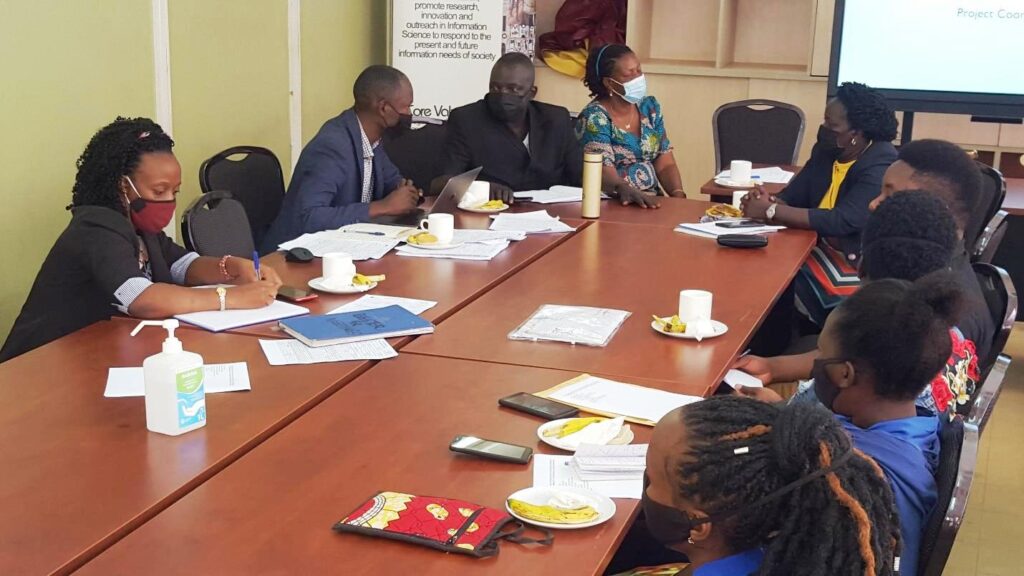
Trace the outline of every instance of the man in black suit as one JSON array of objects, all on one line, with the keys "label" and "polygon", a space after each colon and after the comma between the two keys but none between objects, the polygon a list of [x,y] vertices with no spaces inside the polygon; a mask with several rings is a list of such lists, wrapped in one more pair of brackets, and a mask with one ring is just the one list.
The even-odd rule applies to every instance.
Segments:
[{"label": "man in black suit", "polygon": [[572,120],[566,108],[534,101],[537,92],[533,62],[522,53],[505,53],[493,66],[490,78],[489,91],[482,100],[452,110],[448,120],[446,144],[441,166],[442,176],[434,180],[432,188],[436,194],[449,177],[479,166],[484,167],[478,179],[491,182],[491,198],[512,202],[512,191],[546,189],[554,185],[580,186],[582,178],[582,152],[574,133]]}]

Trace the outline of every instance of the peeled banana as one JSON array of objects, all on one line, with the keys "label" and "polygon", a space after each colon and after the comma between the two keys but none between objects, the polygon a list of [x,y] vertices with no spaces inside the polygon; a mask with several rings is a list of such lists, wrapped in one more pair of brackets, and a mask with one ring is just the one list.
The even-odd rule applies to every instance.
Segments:
[{"label": "peeled banana", "polygon": [[427,232],[423,232],[411,236],[407,239],[407,243],[415,245],[430,244],[434,244],[438,242],[438,238],[434,235]]},{"label": "peeled banana", "polygon": [[595,417],[586,417],[582,418],[575,418],[571,419],[562,426],[546,430],[542,433],[546,437],[550,437],[563,438],[575,433],[592,424],[605,420],[605,418]]},{"label": "peeled banana", "polygon": [[352,284],[357,285],[369,285],[373,283],[378,282],[385,280],[386,276],[382,274],[380,275],[363,275],[357,273],[353,278]]},{"label": "peeled banana", "polygon": [[656,323],[664,332],[675,333],[684,333],[686,330],[686,323],[681,321],[678,315],[674,315],[667,320],[655,315],[652,317]]},{"label": "peeled banana", "polygon": [[584,505],[576,508],[568,509],[559,508],[548,505],[536,505],[523,501],[509,498],[508,503],[511,510],[524,518],[537,521],[556,524],[578,524],[591,521],[599,516],[598,510],[589,505]]}]

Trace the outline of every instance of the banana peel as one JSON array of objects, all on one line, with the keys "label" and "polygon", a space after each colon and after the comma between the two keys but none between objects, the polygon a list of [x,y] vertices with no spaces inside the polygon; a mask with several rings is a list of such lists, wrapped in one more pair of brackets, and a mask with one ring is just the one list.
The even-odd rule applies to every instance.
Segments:
[{"label": "banana peel", "polygon": [[686,330],[686,323],[681,321],[678,315],[674,315],[667,320],[656,315],[653,316],[654,321],[663,332],[674,333],[684,333]]},{"label": "banana peel", "polygon": [[595,508],[589,505],[569,509],[556,507],[549,505],[536,505],[523,501],[509,498],[508,503],[510,509],[523,518],[553,524],[577,524],[589,522],[597,518],[599,514]]},{"label": "banana peel", "polygon": [[563,424],[562,426],[544,431],[543,436],[548,437],[563,438],[580,431],[590,425],[605,420],[605,418],[597,417],[584,417],[582,418],[574,418]]},{"label": "banana peel", "polygon": [[706,215],[715,218],[737,218],[743,216],[742,211],[730,205],[724,204],[716,204],[706,210]]},{"label": "banana peel", "polygon": [[415,234],[407,238],[407,242],[414,245],[435,244],[438,242],[438,238],[434,235],[427,232],[424,232]]},{"label": "banana peel", "polygon": [[353,278],[352,285],[362,286],[369,285],[378,282],[384,281],[387,277],[383,274],[379,275],[363,275],[357,273]]},{"label": "banana peel", "polygon": [[491,200],[477,206],[476,209],[491,210],[501,210],[507,208],[507,205],[501,200]]}]

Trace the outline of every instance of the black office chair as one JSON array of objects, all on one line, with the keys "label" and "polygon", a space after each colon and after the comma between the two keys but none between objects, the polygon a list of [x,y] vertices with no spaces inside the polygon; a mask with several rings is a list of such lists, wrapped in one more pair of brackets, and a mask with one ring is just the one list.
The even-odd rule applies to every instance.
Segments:
[{"label": "black office chair", "polygon": [[987,263],[976,263],[972,265],[996,329],[988,356],[984,358],[979,358],[979,365],[982,381],[986,378],[988,373],[995,364],[996,359],[1003,351],[1011,333],[1017,314],[1017,296],[1015,288],[1009,274],[1001,268]]},{"label": "black office chair", "polygon": [[229,255],[251,259],[254,249],[254,243],[246,212],[242,204],[233,198],[229,191],[213,191],[202,195],[191,203],[183,214],[181,223],[182,233],[186,246],[203,256],[219,257]]},{"label": "black office chair", "polygon": [[265,233],[278,214],[285,194],[285,187],[281,165],[274,153],[266,148],[252,146],[236,146],[223,151],[204,161],[199,170],[200,187],[205,194],[214,190],[227,190],[245,208],[254,245],[259,246]]},{"label": "black office chair", "polygon": [[805,127],[805,116],[801,109],[793,105],[771,100],[753,99],[724,104],[714,112],[712,122],[715,150],[716,172],[728,168],[732,160],[747,160],[753,163],[777,165],[796,165]]},{"label": "black office chair", "polygon": [[431,181],[440,175],[441,154],[444,148],[447,130],[443,121],[432,119],[432,123],[425,123],[394,140],[385,140],[382,144],[386,153],[404,177],[412,180],[418,188],[429,191]]},{"label": "black office chair", "polygon": [[919,553],[919,573],[923,576],[941,576],[963,519],[977,461],[979,433],[974,426],[964,424],[959,416],[950,421],[944,419],[940,433],[941,451],[936,477],[938,492],[937,503],[926,523]]},{"label": "black office chair", "polygon": [[1009,226],[1008,213],[1002,210],[998,210],[995,214],[988,222],[982,231],[974,246],[971,255],[971,259],[972,263],[991,263],[993,260],[1006,234]]},{"label": "black office chair", "polygon": [[1011,358],[1000,353],[988,374],[980,384],[980,388],[971,404],[966,423],[977,428],[979,435],[983,434],[984,429],[993,411],[1008,369],[1011,362]]},{"label": "black office chair", "polygon": [[967,223],[967,228],[964,232],[965,246],[976,246],[985,228],[1001,208],[1006,194],[1006,183],[1001,173],[996,169],[980,162],[976,162],[983,176],[977,204],[972,212],[972,219]]}]

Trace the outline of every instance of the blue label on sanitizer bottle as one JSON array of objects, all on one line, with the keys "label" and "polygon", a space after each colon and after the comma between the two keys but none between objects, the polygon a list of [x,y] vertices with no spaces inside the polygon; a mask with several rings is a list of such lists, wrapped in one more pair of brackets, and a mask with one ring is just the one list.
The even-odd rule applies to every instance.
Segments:
[{"label": "blue label on sanitizer bottle", "polygon": [[206,418],[205,396],[203,382],[205,374],[202,366],[176,374],[176,381],[178,417],[178,428],[186,428],[204,422]]}]

